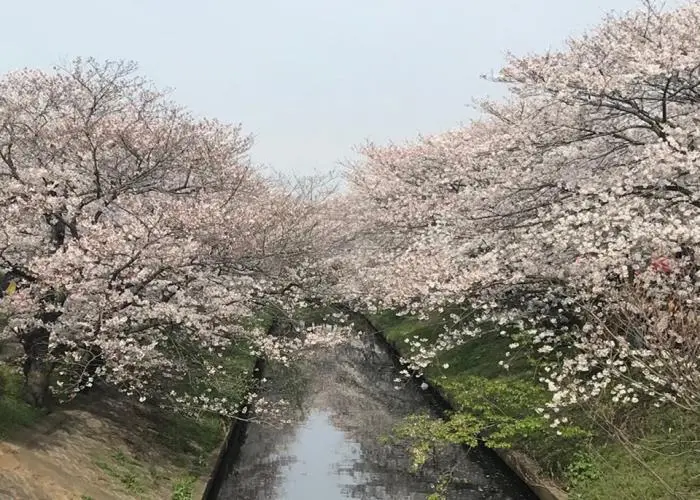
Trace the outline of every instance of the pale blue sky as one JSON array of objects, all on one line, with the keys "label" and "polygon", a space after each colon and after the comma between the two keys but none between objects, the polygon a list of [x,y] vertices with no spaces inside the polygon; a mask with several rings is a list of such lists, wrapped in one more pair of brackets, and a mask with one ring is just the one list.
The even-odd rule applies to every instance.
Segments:
[{"label": "pale blue sky", "polygon": [[559,46],[564,39],[598,23],[606,11],[639,7],[639,0],[247,0],[142,0],[93,1],[83,0],[17,0],[3,3],[3,25],[0,35],[0,72],[27,66],[44,67],[79,56],[137,60],[144,74],[163,86],[174,86],[176,99],[198,113],[242,124],[255,135],[254,160],[285,172],[307,173],[332,169],[338,161],[352,157],[352,147],[368,139],[380,141],[409,139],[419,133],[433,133],[453,127],[475,115],[468,107],[473,97],[500,94],[500,88],[480,79],[480,75],[499,69],[505,52],[525,53]]}]

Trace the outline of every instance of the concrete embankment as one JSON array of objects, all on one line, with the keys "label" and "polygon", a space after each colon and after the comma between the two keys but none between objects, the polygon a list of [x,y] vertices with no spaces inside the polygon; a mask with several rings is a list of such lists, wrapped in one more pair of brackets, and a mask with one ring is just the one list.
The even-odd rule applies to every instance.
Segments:
[{"label": "concrete embankment", "polygon": [[[224,439],[221,444],[213,468],[212,472],[201,495],[202,500],[213,500],[217,499],[223,482],[230,473],[240,455],[241,447],[243,446],[250,417],[253,411],[252,405],[247,405],[239,410],[238,414],[232,419]],[[265,368],[265,360],[262,358],[258,358],[255,363],[253,371],[253,377],[252,390],[258,387]]]}]

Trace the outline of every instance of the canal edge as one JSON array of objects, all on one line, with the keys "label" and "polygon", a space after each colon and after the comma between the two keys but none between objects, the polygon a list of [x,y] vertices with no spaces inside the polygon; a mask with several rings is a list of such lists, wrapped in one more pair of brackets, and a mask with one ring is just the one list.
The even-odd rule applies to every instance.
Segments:
[{"label": "canal edge", "polygon": [[[202,500],[216,500],[224,481],[237,461],[244,442],[253,404],[252,403],[245,406],[236,413],[235,417],[231,419],[227,432],[220,446],[216,459],[202,495]],[[253,371],[251,388],[248,393],[255,391],[260,384],[265,366],[265,359],[260,357],[255,360]]]},{"label": "canal edge", "polygon": [[[486,448],[495,454],[510,471],[514,474],[541,500],[568,500],[568,493],[554,485],[543,483],[538,477],[534,459],[522,453],[505,450]],[[404,367],[400,362],[401,355],[395,345],[388,341],[381,332],[367,317],[352,310],[352,315],[363,322],[381,345],[389,354],[396,366]],[[415,383],[427,385],[425,392],[429,394],[442,412],[455,410],[448,396],[422,376],[415,377],[415,372],[410,374]],[[350,312],[349,308],[343,307],[344,312]]]}]

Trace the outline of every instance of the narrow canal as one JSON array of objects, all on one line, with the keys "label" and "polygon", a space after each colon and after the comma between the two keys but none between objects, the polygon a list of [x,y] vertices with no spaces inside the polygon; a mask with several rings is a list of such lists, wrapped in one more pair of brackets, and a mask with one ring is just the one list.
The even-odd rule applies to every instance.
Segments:
[{"label": "narrow canal", "polygon": [[396,384],[397,372],[389,355],[370,335],[319,354],[297,374],[269,372],[266,397],[272,399],[297,395],[296,411],[290,412],[292,423],[284,426],[254,423],[250,425],[239,457],[228,477],[223,482],[218,498],[222,500],[303,500],[369,499],[423,500],[434,491],[432,487],[441,475],[451,475],[448,499],[535,499],[527,488],[491,454],[478,450],[467,451],[456,446],[444,451],[420,473],[410,473],[410,456],[404,447],[383,444],[380,438],[389,433],[393,425],[412,412],[431,411],[420,387],[410,383]]}]

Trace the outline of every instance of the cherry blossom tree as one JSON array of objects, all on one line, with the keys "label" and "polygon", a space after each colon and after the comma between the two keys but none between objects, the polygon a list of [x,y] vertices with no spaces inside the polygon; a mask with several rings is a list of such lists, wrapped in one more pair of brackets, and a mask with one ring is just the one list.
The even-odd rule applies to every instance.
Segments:
[{"label": "cherry blossom tree", "polygon": [[[250,321],[262,304],[279,300],[313,256],[314,231],[322,226],[314,210],[319,190],[285,185],[266,178],[252,167],[247,155],[251,142],[238,127],[194,117],[137,74],[135,63],[76,60],[73,65],[50,72],[27,70],[6,74],[0,84],[0,266],[20,283],[17,292],[0,303],[9,320],[0,335],[18,337],[25,349],[28,400],[37,405],[47,405],[50,380],[56,380],[51,390],[65,398],[102,378],[140,399],[171,396],[180,402],[219,405],[210,395],[182,395],[173,389],[188,370],[197,352],[219,353],[237,339],[245,338],[270,352],[285,351]],[[198,358],[208,373],[215,373],[218,364]]]},{"label": "cherry blossom tree", "polygon": [[700,401],[698,355],[698,247],[700,243],[700,175],[695,137],[698,133],[698,51],[694,40],[700,5],[694,1],[674,11],[662,12],[652,7],[607,19],[599,28],[579,39],[569,41],[565,49],[540,56],[512,57],[496,79],[509,87],[511,96],[504,102],[480,102],[485,116],[465,127],[401,145],[363,147],[363,159],[349,171],[349,204],[358,207],[354,215],[356,232],[363,235],[351,251],[355,267],[365,269],[345,283],[348,295],[373,308],[391,308],[419,314],[463,304],[470,320],[454,314],[433,350],[419,349],[412,366],[422,370],[439,351],[490,328],[507,331],[517,326],[518,338],[551,362],[549,376],[542,378],[554,393],[554,407],[604,393],[618,403],[632,402],[644,397],[676,402],[696,411]]}]

